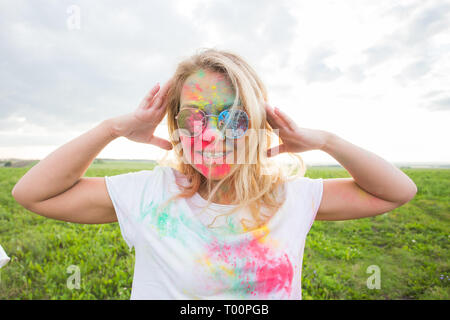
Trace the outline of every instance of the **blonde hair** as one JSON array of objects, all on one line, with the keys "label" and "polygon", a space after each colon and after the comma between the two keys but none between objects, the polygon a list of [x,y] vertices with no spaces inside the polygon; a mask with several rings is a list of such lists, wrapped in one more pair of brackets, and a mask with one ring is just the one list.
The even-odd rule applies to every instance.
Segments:
[{"label": "blonde hair", "polygon": [[[167,108],[167,119],[170,141],[173,145],[178,147],[173,148],[176,158],[176,162],[169,165],[183,174],[189,180],[189,185],[182,185],[177,183],[182,191],[169,199],[166,203],[178,198],[190,198],[202,187],[207,187],[208,192],[207,207],[211,203],[214,196],[221,185],[226,184],[230,187],[230,197],[235,200],[230,204],[238,205],[225,215],[231,214],[241,208],[249,206],[253,221],[240,220],[243,226],[247,230],[260,227],[281,207],[285,199],[281,199],[278,187],[292,177],[290,172],[275,163],[274,158],[268,158],[266,154],[267,147],[272,145],[273,130],[267,121],[264,105],[268,100],[266,88],[252,67],[236,54],[226,51],[214,49],[203,49],[192,56],[180,62],[172,78],[172,85],[168,91],[166,100]],[[224,75],[231,83],[235,92],[235,101],[230,110],[235,109],[239,103],[247,113],[249,117],[249,129],[257,130],[263,134],[244,136],[244,138],[253,140],[241,155],[254,160],[249,163],[238,163],[232,166],[230,172],[211,190],[211,180],[206,178],[189,163],[186,163],[180,143],[179,137],[172,135],[178,128],[175,117],[179,111],[181,91],[186,78],[200,70],[207,70]],[[297,171],[297,176],[303,176],[306,170],[302,158],[298,155],[290,153],[291,156],[298,160],[299,165],[293,170]],[[262,213],[262,206],[268,209],[267,215]]]}]

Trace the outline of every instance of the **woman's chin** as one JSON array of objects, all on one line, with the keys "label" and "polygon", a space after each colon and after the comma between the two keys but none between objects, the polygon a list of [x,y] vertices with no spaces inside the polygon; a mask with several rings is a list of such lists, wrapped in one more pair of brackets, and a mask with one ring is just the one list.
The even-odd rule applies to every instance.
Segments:
[{"label": "woman's chin", "polygon": [[204,176],[209,179],[214,180],[219,180],[223,178],[229,173],[231,169],[231,165],[229,164],[195,164],[196,169]]}]

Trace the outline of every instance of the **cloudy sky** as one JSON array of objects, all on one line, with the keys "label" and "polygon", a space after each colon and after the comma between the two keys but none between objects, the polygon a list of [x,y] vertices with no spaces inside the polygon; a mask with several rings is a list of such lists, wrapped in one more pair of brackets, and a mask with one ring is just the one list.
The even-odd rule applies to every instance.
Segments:
[{"label": "cloudy sky", "polygon": [[[173,73],[178,62],[201,48],[211,47],[233,51],[244,57],[256,70],[268,88],[270,102],[289,114],[299,126],[329,131],[392,162],[450,162],[449,133],[450,113],[450,1],[437,0],[399,1],[350,0],[346,1],[274,1],[268,0],[218,1],[188,0],[166,1],[120,1],[6,1],[0,0],[0,158],[41,158],[106,119],[133,111],[150,88],[157,82],[165,82]],[[153,159],[161,157],[165,152],[151,145],[140,144],[121,138],[109,144],[98,157],[132,159]],[[333,158],[321,151],[312,151],[301,154],[307,163],[322,162],[336,163]],[[156,130],[157,135],[168,138],[167,127],[163,122]]]}]

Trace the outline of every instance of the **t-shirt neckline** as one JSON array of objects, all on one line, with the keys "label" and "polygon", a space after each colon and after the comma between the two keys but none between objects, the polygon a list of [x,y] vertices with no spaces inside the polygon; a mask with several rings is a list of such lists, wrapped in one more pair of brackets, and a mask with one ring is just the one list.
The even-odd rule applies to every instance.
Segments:
[{"label": "t-shirt neckline", "polygon": [[[279,222],[278,221],[282,218],[283,212],[285,209],[287,198],[286,200],[279,209],[272,217],[268,219],[264,225],[259,227],[259,228],[254,229],[241,233],[240,236],[243,236],[256,231],[257,230],[266,228],[270,226],[271,227],[272,227]],[[210,206],[223,209],[226,208],[231,208],[236,206],[238,205],[223,205],[211,202]],[[194,199],[197,199],[197,201],[201,202],[202,205],[206,205],[208,201],[203,198],[196,192],[193,196]],[[174,185],[179,189],[178,185],[176,183],[176,179],[174,171],[175,169],[171,167],[169,167],[171,172],[170,176]]]},{"label": "t-shirt neckline", "polygon": [[[197,203],[203,206],[204,205],[205,205],[209,202],[201,196],[197,191],[193,196],[192,199],[193,200]],[[210,206],[220,208],[234,208],[238,206],[239,205],[235,205],[229,204],[230,205],[224,204],[219,204],[211,201]],[[171,175],[173,183],[176,185],[176,179],[174,171],[175,169],[171,167],[170,166],[171,171]]]}]

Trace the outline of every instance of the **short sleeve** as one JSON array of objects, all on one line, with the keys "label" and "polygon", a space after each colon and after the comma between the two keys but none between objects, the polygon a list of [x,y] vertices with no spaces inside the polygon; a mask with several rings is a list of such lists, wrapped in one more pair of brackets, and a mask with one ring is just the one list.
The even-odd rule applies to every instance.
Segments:
[{"label": "short sleeve", "polygon": [[292,208],[293,208],[295,220],[300,222],[300,227],[304,235],[308,234],[314,221],[321,203],[323,191],[323,178],[313,179],[305,177],[300,178],[297,178],[291,182],[291,200],[293,204]]},{"label": "short sleeve", "polygon": [[312,201],[311,206],[311,218],[306,233],[309,233],[310,230],[312,225],[315,220],[317,213],[321,203],[323,192],[323,180],[324,179],[321,178],[317,179],[307,179],[309,180],[310,188],[310,196]]},{"label": "short sleeve", "polygon": [[159,170],[155,169],[151,171],[147,170],[116,175],[114,176],[105,176],[105,181],[109,195],[114,206],[121,232],[125,241],[131,250],[136,244],[136,230],[137,232],[136,220],[139,214],[140,205],[144,195],[146,196],[156,194],[156,180]]}]

